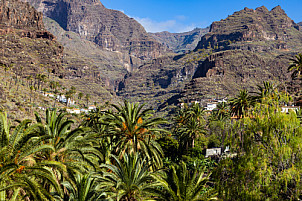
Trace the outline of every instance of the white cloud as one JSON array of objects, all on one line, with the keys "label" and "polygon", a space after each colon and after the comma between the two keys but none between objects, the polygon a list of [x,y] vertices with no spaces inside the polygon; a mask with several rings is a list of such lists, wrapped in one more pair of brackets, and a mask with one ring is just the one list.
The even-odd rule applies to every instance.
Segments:
[{"label": "white cloud", "polygon": [[177,19],[183,21],[187,19],[187,16],[181,15],[179,15],[175,17]]},{"label": "white cloud", "polygon": [[135,19],[141,24],[143,25],[147,32],[159,32],[166,31],[178,33],[189,31],[193,30],[196,26],[194,24],[188,25],[184,23],[183,23],[179,21],[183,21],[187,18],[184,16],[177,16],[176,19],[169,20],[163,21],[155,21],[149,18],[145,18],[133,17]]}]

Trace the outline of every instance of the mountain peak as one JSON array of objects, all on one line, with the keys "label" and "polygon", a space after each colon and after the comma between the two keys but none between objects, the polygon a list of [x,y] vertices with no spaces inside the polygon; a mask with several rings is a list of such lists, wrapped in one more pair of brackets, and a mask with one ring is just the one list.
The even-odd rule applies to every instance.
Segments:
[{"label": "mountain peak", "polygon": [[264,6],[260,6],[262,7],[258,7],[254,10],[256,11],[265,13],[263,12],[267,12],[266,13],[270,11]]},{"label": "mountain peak", "polygon": [[[235,48],[234,43],[238,42],[249,41],[250,43],[244,45],[248,45],[252,42],[261,41],[271,41],[276,43],[273,47],[269,47],[269,49],[287,49],[288,45],[294,46],[294,43],[290,44],[287,42],[290,40],[300,41],[299,37],[301,37],[299,30],[299,26],[292,21],[286,14],[284,10],[279,6],[277,6],[270,11],[266,7],[262,6],[255,9],[244,8],[243,10],[236,12],[225,19],[220,21],[213,22],[209,33],[202,37],[200,42],[196,49],[200,49],[211,46],[211,48],[224,49]],[[259,48],[263,50],[263,47]]]}]

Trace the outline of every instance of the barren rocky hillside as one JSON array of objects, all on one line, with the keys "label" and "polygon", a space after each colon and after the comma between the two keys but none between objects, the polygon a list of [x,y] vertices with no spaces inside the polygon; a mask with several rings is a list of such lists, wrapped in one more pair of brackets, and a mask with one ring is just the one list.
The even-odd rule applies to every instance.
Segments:
[{"label": "barren rocky hillside", "polygon": [[202,36],[209,32],[209,28],[196,28],[193,30],[188,32],[180,33],[171,33],[166,31],[162,32],[154,33],[149,33],[153,38],[164,44],[176,53],[181,52],[179,53],[184,52],[192,50],[196,47]]},{"label": "barren rocky hillside", "polygon": [[[158,95],[163,99],[169,99],[166,103],[161,104],[161,108],[167,104],[212,98],[221,98],[234,95],[241,88],[246,88],[252,91],[256,89],[257,84],[261,84],[264,81],[271,81],[277,85],[295,95],[298,85],[292,82],[287,69],[291,58],[298,53],[302,46],[302,35],[297,24],[292,21],[278,5],[277,7],[269,11],[264,7],[257,8],[256,10],[246,8],[231,15],[226,19],[213,23],[209,33],[203,36],[195,49],[195,53],[191,53],[174,57],[167,62],[161,62],[161,59],[154,60],[152,64],[142,66],[137,72],[128,75],[123,82],[122,94],[133,94],[133,92],[144,91],[149,95],[148,100],[154,100]],[[190,74],[184,72],[189,63],[195,64],[191,67]],[[151,75],[150,73],[144,74],[149,69],[157,69],[160,66],[159,70]],[[150,94],[150,80],[158,87],[153,87],[154,93]],[[165,80],[165,85],[155,84],[157,80]],[[140,85],[132,84],[134,80],[142,80]],[[183,77],[186,74],[186,83],[177,78]],[[134,91],[130,86],[142,86]],[[183,91],[181,93],[175,92],[180,90]],[[145,76],[140,77],[141,73]],[[174,74],[170,72],[179,72]],[[143,93],[145,98],[146,93]]]},{"label": "barren rocky hillside", "polygon": [[148,35],[143,26],[133,19],[127,16],[122,12],[105,8],[101,2],[97,0],[74,1],[66,0],[61,1],[57,0],[41,1],[43,0],[26,0],[32,5],[46,16],[56,21],[64,30],[78,33],[82,39],[86,39],[93,42],[98,45],[101,49],[122,54],[121,62],[128,71],[141,65],[144,61],[158,57],[166,53],[167,47],[158,42]]}]

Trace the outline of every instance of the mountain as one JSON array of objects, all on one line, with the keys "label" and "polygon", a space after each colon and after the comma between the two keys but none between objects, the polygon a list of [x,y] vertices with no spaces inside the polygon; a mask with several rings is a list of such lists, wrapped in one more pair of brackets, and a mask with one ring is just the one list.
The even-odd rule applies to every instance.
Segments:
[{"label": "mountain", "polygon": [[101,49],[94,43],[85,39],[82,39],[80,35],[74,32],[69,31],[65,31],[57,22],[47,17],[43,17],[43,21],[48,31],[52,33],[56,36],[58,41],[64,46],[64,52],[63,61],[66,71],[66,78],[68,77],[71,81],[75,81],[79,79],[92,78],[85,82],[92,82],[98,78],[99,78],[105,83],[106,87],[114,91],[115,82],[113,81],[122,79],[127,72],[128,71],[124,67],[120,61],[123,57],[122,53],[117,53],[104,50]]},{"label": "mountain", "polygon": [[[227,18],[218,22],[213,22],[209,32],[202,37],[194,51],[189,53],[176,56],[172,56],[169,60],[162,61],[162,58],[156,59],[150,64],[141,66],[137,71],[129,74],[123,79],[120,95],[127,97],[132,96],[133,101],[145,97],[145,101],[152,102],[160,108],[163,108],[170,104],[197,100],[201,101],[210,98],[219,98],[230,97],[236,94],[238,90],[244,88],[253,91],[257,90],[257,85],[261,85],[263,81],[270,81],[294,95],[297,91],[299,86],[297,82],[291,81],[290,74],[287,70],[291,58],[302,50],[302,34],[299,30],[298,26],[293,22],[279,6],[278,6],[269,11],[263,6],[254,10],[246,8],[231,15]],[[191,66],[189,72],[187,66]]]},{"label": "mountain", "polygon": [[282,8],[278,6],[269,11],[266,7],[262,6],[254,10],[247,8],[237,12],[223,20],[212,23],[209,33],[202,37],[195,50],[205,48],[212,48],[217,50],[238,49],[246,49],[254,51],[269,51],[275,49],[294,49],[299,50],[296,44],[301,44],[301,39],[300,34],[296,34],[300,27],[295,22],[288,17]]},{"label": "mountain", "polygon": [[[103,101],[114,100],[117,98],[106,90],[105,84],[100,78],[99,72],[82,57],[69,50],[67,51],[63,47],[56,39],[54,35],[47,31],[44,25],[42,13],[36,11],[30,4],[15,0],[4,0],[0,2],[0,66],[2,70],[0,77],[0,98],[1,108],[9,112],[9,119],[19,119],[33,117],[33,111],[43,112],[40,108],[48,108],[54,105],[59,108],[66,107],[65,105],[55,102],[53,98],[43,96],[42,89],[54,93],[54,90],[49,89],[51,81],[59,83],[60,87],[57,87],[57,93],[65,94],[74,85],[78,93],[90,94],[90,101]],[[73,65],[76,62],[78,66],[83,65],[82,68],[75,69]]]},{"label": "mountain", "polygon": [[209,28],[196,28],[193,30],[188,32],[180,33],[171,33],[166,31],[162,32],[154,33],[149,33],[153,38],[160,42],[164,44],[173,51],[177,53],[179,52],[183,52],[192,50],[196,47],[202,36],[209,32]]},{"label": "mountain", "polygon": [[63,47],[55,39],[55,37],[44,28],[42,14],[38,12],[28,4],[14,0],[4,0],[0,2],[0,28],[1,46],[0,63],[6,66],[22,67],[27,74],[29,74],[37,71],[39,66],[43,65],[55,73],[60,73],[60,69],[62,69],[61,63],[61,59],[63,51]]},{"label": "mountain", "polygon": [[218,22],[213,22],[209,33],[202,37],[195,51],[206,46],[215,52],[198,66],[191,82],[185,88],[182,94],[183,99],[195,99],[198,97],[224,97],[230,95],[235,95],[236,89],[245,88],[251,90],[256,90],[256,86],[263,81],[271,81],[278,85],[285,90],[290,92],[294,95],[299,86],[291,80],[290,75],[287,70],[291,58],[298,54],[302,47],[302,34],[299,30],[298,25],[291,20],[282,9],[278,6],[269,11],[263,6],[254,10],[246,8],[231,15],[227,18]]},{"label": "mountain", "polygon": [[[57,77],[62,76],[63,70],[61,58],[63,54],[63,46],[56,41],[54,36],[45,29],[42,20],[42,14],[38,12],[30,5],[16,0],[2,0],[0,3],[0,64],[2,72],[0,76],[0,96],[1,110],[9,111],[8,118],[13,119],[22,119],[31,116],[34,108],[50,103],[50,99],[44,97],[33,89],[42,84],[35,79],[37,74],[43,73],[49,77]],[[30,88],[32,85],[34,88]]]},{"label": "mountain", "polygon": [[296,23],[300,26],[300,31],[302,31],[302,22],[298,22],[300,23]]},{"label": "mountain", "polygon": [[56,21],[65,31],[69,31],[77,33],[83,39],[89,40],[97,45],[102,49],[117,53],[122,52],[123,54],[122,62],[125,68],[129,71],[140,65],[146,60],[152,59],[161,56],[167,52],[167,48],[149,36],[143,27],[138,22],[122,13],[122,12],[105,8],[99,0],[46,0],[26,0],[32,5],[46,16]]}]

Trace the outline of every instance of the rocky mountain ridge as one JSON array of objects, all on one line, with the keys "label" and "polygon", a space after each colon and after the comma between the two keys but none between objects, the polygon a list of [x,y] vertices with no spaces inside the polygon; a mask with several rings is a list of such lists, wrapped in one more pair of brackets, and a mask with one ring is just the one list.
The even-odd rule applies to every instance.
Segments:
[{"label": "rocky mountain ridge", "polygon": [[285,90],[290,92],[294,95],[299,86],[291,80],[290,75],[287,70],[290,60],[294,55],[298,54],[302,47],[302,35],[297,24],[289,18],[283,10],[278,6],[269,11],[263,6],[254,10],[246,8],[233,14],[226,19],[218,22],[213,22],[209,33],[203,36],[196,49],[203,47],[208,43],[209,48],[213,49],[214,53],[198,66],[191,82],[185,88],[181,97],[188,99],[196,99],[196,97],[203,97],[211,95],[214,97],[223,97],[227,95],[235,95],[234,89],[243,88],[251,90],[255,90],[257,85],[264,81],[270,80]]},{"label": "rocky mountain ridge", "polygon": [[85,0],[81,1],[63,0],[25,0],[27,1],[46,16],[58,22],[63,29],[67,31],[71,31],[79,34],[81,38],[86,39],[95,43],[102,49],[114,52],[123,52],[123,57],[122,62],[125,68],[129,71],[141,65],[144,61],[158,57],[166,53],[169,50],[164,46],[149,36],[143,27],[138,22],[122,13],[122,12],[105,8],[102,3],[97,0]]},{"label": "rocky mountain ridge", "polygon": [[285,11],[279,6],[277,6],[270,11],[266,7],[262,6],[255,9],[244,8],[243,10],[234,13],[223,20],[212,23],[209,33],[202,37],[195,50],[205,48],[212,48],[217,50],[238,49],[243,49],[243,48],[254,51],[270,51],[270,49],[283,49],[294,48],[296,43],[301,43],[301,37],[295,33],[300,29],[298,25],[286,15]]},{"label": "rocky mountain ridge", "polygon": [[[290,75],[287,71],[288,66],[291,58],[298,53],[302,46],[302,34],[297,27],[297,24],[292,21],[279,6],[269,11],[264,7],[257,8],[256,10],[246,8],[231,15],[226,19],[218,22],[214,22],[211,26],[210,32],[203,36],[198,45],[193,52],[173,57],[169,62],[160,62],[160,60],[155,60],[152,64],[141,66],[138,73],[128,75],[123,82],[125,85],[121,94],[130,94],[136,91],[145,92],[144,95],[148,95],[148,100],[153,100],[160,94],[166,94],[161,98],[169,101],[160,103],[160,108],[164,108],[168,104],[213,98],[222,98],[235,95],[238,89],[243,88],[248,89],[251,91],[256,90],[258,84],[262,84],[263,81],[270,81],[278,86],[294,95],[297,90],[297,83],[291,81]],[[174,80],[177,82],[168,82],[164,87],[157,84],[152,96],[149,81],[158,79],[165,76],[165,80]],[[184,81],[179,81],[177,78],[182,76],[183,70],[188,63],[194,63],[191,69],[192,74],[187,74],[189,78]],[[140,83],[141,88],[133,90],[134,84],[130,84],[134,80],[141,80],[140,73],[145,80]],[[161,64],[160,70],[150,76],[143,74],[150,69],[156,69],[157,63]],[[169,69],[178,73],[169,73],[164,69]]]},{"label": "rocky mountain ridge", "polygon": [[63,51],[63,47],[55,40],[55,37],[44,28],[42,14],[38,12],[31,6],[27,3],[25,3],[15,0],[4,0],[0,2],[0,32],[2,52],[0,55],[0,60],[1,64],[8,66],[12,65],[19,68],[22,67],[26,73],[35,72],[39,65],[47,66],[52,72],[57,73],[62,69],[61,63],[61,59]]},{"label": "rocky mountain ridge", "polygon": [[171,33],[166,31],[162,32],[154,33],[149,33],[153,38],[164,44],[173,51],[177,53],[184,53],[184,52],[193,50],[196,47],[202,36],[209,32],[209,27],[207,28],[196,28],[191,31],[186,32],[182,33]]}]

